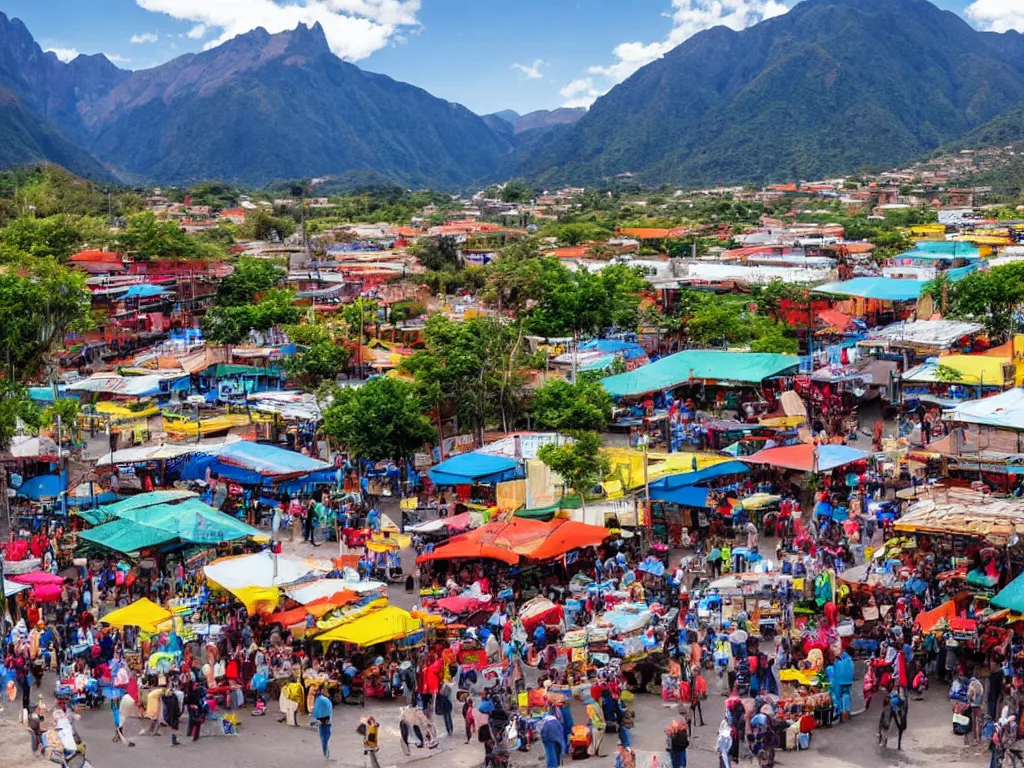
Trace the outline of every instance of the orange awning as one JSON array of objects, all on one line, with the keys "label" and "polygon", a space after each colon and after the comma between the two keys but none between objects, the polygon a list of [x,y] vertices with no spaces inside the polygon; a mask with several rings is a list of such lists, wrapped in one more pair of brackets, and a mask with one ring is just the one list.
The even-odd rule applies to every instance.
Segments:
[{"label": "orange awning", "polygon": [[928,633],[944,618],[948,620],[956,618],[957,613],[955,601],[949,600],[934,609],[922,613],[918,615],[915,623],[919,626],[922,633]]},{"label": "orange awning", "polygon": [[320,618],[338,608],[358,600],[360,595],[350,590],[342,590],[332,595],[319,598],[306,605],[284,611],[277,612],[266,617],[266,624],[278,623],[286,627],[304,622],[307,615],[311,615],[315,618]]},{"label": "orange awning", "polygon": [[490,523],[453,538],[446,544],[419,558],[418,562],[453,559],[494,559],[510,564],[517,564],[521,558],[537,561],[548,560],[559,557],[572,550],[601,543],[610,533],[603,527],[561,519],[546,522],[524,518],[514,517],[508,521]]}]

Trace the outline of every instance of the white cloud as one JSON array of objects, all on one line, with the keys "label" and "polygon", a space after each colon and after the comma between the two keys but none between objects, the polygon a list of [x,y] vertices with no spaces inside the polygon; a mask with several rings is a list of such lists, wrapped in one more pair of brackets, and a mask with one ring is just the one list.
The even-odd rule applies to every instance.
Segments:
[{"label": "white cloud", "polygon": [[205,36],[207,29],[205,24],[200,23],[194,26],[188,31],[187,35],[188,39],[197,40],[201,39]]},{"label": "white cloud", "polygon": [[66,63],[71,61],[78,57],[80,53],[76,48],[66,48],[52,47],[46,49],[47,52],[51,52],[55,54],[59,60]]},{"label": "white cloud", "polygon": [[130,39],[131,44],[141,44],[156,43],[159,38],[157,34],[153,33],[145,33],[141,34],[134,34]]},{"label": "white cloud", "polygon": [[[789,9],[787,3],[792,0],[671,0],[671,12],[663,14],[672,20],[672,28],[664,40],[650,43],[636,42],[625,42],[615,47],[612,52],[615,61],[607,65],[596,65],[588,68],[587,73],[601,79],[602,89],[595,89],[600,96],[615,85],[622,82],[642,67],[660,58],[698,32],[716,26],[724,25],[736,30],[740,30],[766,19],[786,13]],[[1000,5],[1008,0],[977,0],[976,4],[985,3]],[[1014,3],[1024,7],[1024,0],[1009,0]],[[566,102],[565,106],[574,106]]]},{"label": "white cloud", "polygon": [[526,65],[519,63],[513,63],[511,67],[523,73],[527,79],[534,80],[544,79],[540,69],[547,64],[543,59],[537,59],[530,65]]},{"label": "white cloud", "polygon": [[982,30],[1002,33],[1011,30],[1024,31],[1024,0],[976,0],[964,10],[966,17]]},{"label": "white cloud", "polygon": [[107,59],[113,63],[118,64],[126,64],[131,63],[131,59],[118,55],[119,54],[104,53],[104,55]]},{"label": "white cloud", "polygon": [[136,0],[137,5],[145,10],[166,14],[176,19],[196,23],[189,37],[202,25],[204,34],[210,28],[220,35],[206,45],[207,49],[261,26],[272,34],[293,29],[300,23],[311,25],[318,22],[322,25],[331,50],[340,57],[352,61],[363,59],[385,46],[400,33],[419,26],[417,17],[422,0],[308,0],[302,5],[283,0]]},{"label": "white cloud", "polygon": [[563,107],[571,108],[584,107],[588,108],[601,94],[594,86],[593,77],[575,79],[559,91],[563,99]]}]

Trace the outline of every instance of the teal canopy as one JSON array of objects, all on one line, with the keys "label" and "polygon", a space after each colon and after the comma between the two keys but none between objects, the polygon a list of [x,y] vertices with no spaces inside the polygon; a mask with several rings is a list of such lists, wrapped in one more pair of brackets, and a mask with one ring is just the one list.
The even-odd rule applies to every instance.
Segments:
[{"label": "teal canopy", "polygon": [[[80,539],[123,553],[134,552],[150,547],[172,543],[210,545],[261,534],[259,530],[216,510],[193,497],[176,504],[166,503],[132,509],[121,509],[117,519],[79,534]],[[107,510],[116,505],[108,505]]]},{"label": "teal canopy", "polygon": [[797,371],[799,364],[797,356],[768,353],[735,352],[716,350],[686,350],[628,372],[602,379],[602,384],[612,397],[638,396],[648,393],[673,389],[690,381],[698,382],[711,380],[730,383],[755,384],[772,377]]},{"label": "teal canopy", "polygon": [[1024,573],[1022,573],[994,596],[991,599],[990,604],[994,607],[1011,610],[1020,613],[1024,613]]}]

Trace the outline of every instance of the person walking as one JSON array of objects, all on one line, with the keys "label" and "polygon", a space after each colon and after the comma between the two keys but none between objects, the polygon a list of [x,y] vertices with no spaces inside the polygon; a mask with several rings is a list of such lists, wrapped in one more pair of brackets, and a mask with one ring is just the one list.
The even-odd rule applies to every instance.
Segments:
[{"label": "person walking", "polygon": [[325,694],[323,688],[319,686],[317,690],[312,712],[313,718],[317,723],[322,751],[325,758],[330,758],[329,744],[332,733],[332,727],[333,705],[331,701]]},{"label": "person walking", "polygon": [[463,703],[462,712],[465,728],[465,743],[469,744],[472,736],[476,729],[475,714],[475,706],[471,693],[464,691],[460,691],[458,695],[461,699]]},{"label": "person walking", "polygon": [[686,768],[687,762],[686,750],[689,748],[689,740],[687,724],[684,720],[675,720],[666,730],[668,745],[668,750],[670,754],[671,768]]},{"label": "person walking", "polygon": [[379,749],[379,726],[374,717],[370,716],[367,720],[363,727],[364,745],[364,755],[368,760],[369,764],[369,768],[381,768],[377,756]]},{"label": "person walking", "polygon": [[453,704],[451,698],[452,687],[450,683],[442,683],[441,687],[436,697],[435,704],[435,713],[442,717],[447,736],[451,737],[454,731],[453,712]]},{"label": "person walking", "polygon": [[549,706],[547,712],[540,722],[539,729],[542,743],[544,747],[546,760],[545,768],[557,768],[561,763],[564,747],[562,725],[558,717],[554,706]]},{"label": "person walking", "polygon": [[606,725],[601,706],[590,696],[587,701],[586,710],[591,727],[591,742],[592,756],[596,757],[600,757],[599,751],[602,744],[605,733]]}]

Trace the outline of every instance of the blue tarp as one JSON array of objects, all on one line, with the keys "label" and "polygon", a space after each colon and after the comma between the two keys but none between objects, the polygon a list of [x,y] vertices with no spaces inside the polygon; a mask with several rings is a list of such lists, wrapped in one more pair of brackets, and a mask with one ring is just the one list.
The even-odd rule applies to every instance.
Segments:
[{"label": "blue tarp", "polygon": [[492,484],[520,477],[518,462],[511,459],[482,453],[473,452],[453,456],[428,471],[431,481],[438,485]]},{"label": "blue tarp", "polygon": [[971,243],[952,241],[920,241],[915,244],[915,248],[896,257],[898,259],[911,258],[952,260],[956,258],[980,258],[980,250]]},{"label": "blue tarp", "polygon": [[170,291],[159,286],[148,284],[141,284],[132,286],[120,297],[124,299],[150,298],[170,293]]},{"label": "blue tarp", "polygon": [[697,507],[707,507],[708,488],[697,486],[684,486],[668,490],[660,488],[656,489],[652,483],[650,495],[652,500],[668,502],[684,506]]},{"label": "blue tarp", "polygon": [[881,277],[858,277],[849,280],[829,283],[816,287],[814,291],[835,295],[840,295],[887,301],[904,301],[915,300],[919,298],[926,281],[910,279],[900,279]]},{"label": "blue tarp", "polygon": [[646,353],[640,345],[633,343],[610,339],[594,339],[579,346],[579,352],[600,352],[608,354],[617,354],[622,356],[626,360],[631,360],[646,357]]},{"label": "blue tarp", "polygon": [[657,487],[663,490],[675,489],[695,485],[701,482],[733,474],[743,474],[749,472],[749,467],[741,461],[726,461],[697,471],[670,475],[659,479],[651,483],[652,490]]},{"label": "blue tarp", "polygon": [[249,441],[241,441],[223,446],[212,453],[221,463],[249,471],[265,477],[299,477],[314,472],[332,468],[329,464],[277,446]]},{"label": "blue tarp", "polygon": [[65,484],[60,476],[52,474],[35,477],[25,481],[18,490],[18,495],[28,499],[37,500],[49,497],[57,497],[65,488]]}]

